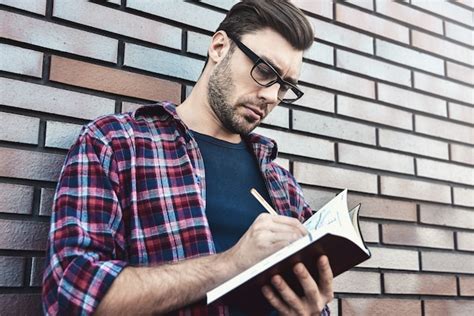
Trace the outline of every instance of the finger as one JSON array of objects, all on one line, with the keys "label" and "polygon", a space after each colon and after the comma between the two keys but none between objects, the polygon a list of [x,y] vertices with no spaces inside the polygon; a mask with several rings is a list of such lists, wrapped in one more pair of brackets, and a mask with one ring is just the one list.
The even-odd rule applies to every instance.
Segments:
[{"label": "finger", "polygon": [[262,292],[264,296],[273,308],[275,308],[279,313],[284,314],[289,314],[290,310],[288,306],[282,301],[270,286],[266,285],[262,287]]},{"label": "finger", "polygon": [[288,285],[283,278],[279,275],[274,275],[271,280],[272,284],[278,292],[286,305],[290,306],[292,310],[296,311],[297,313],[303,311],[303,303],[300,298],[296,294]]},{"label": "finger", "polygon": [[326,303],[321,296],[320,291],[316,282],[307,269],[302,263],[297,263],[293,268],[294,273],[297,277],[304,291],[306,299],[307,299],[311,306],[316,306],[320,307],[325,305]]},{"label": "finger", "polygon": [[278,223],[284,225],[286,225],[299,232],[301,236],[305,236],[308,232],[304,226],[298,219],[286,216],[280,215],[278,216],[272,216],[272,220],[274,223]]},{"label": "finger", "polygon": [[319,278],[318,282],[320,293],[331,300],[332,300],[333,296],[333,273],[327,256],[324,255],[319,258],[318,263]]}]

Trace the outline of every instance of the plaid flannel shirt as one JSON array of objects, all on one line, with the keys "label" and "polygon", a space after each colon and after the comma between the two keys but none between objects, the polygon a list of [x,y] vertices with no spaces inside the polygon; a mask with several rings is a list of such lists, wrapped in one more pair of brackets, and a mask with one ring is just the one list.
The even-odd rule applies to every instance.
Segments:
[{"label": "plaid flannel shirt", "polygon": [[[84,127],[76,143],[71,147],[62,170],[55,196],[48,246],[48,255],[43,284],[43,309],[46,314],[88,315],[94,312],[114,280],[126,266],[146,266],[172,262],[216,253],[205,213],[205,189],[204,164],[196,143],[189,131],[177,115],[174,104],[164,102],[155,105],[139,108],[135,112],[102,117]],[[311,211],[303,198],[301,189],[290,173],[272,162],[277,152],[275,142],[256,134],[251,134],[246,141],[250,143],[257,158],[275,208],[281,213],[302,220],[310,215]],[[192,305],[174,313],[180,315],[224,315],[228,313],[227,307],[220,305],[207,307],[201,303]]]}]

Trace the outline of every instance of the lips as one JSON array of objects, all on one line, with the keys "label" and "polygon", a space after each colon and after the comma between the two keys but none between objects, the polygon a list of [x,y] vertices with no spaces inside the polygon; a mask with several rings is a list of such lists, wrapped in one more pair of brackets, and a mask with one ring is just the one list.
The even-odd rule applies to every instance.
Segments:
[{"label": "lips", "polygon": [[255,116],[258,116],[258,119],[262,119],[264,115],[264,112],[260,109],[257,107],[249,105],[244,105],[246,109],[250,110]]}]

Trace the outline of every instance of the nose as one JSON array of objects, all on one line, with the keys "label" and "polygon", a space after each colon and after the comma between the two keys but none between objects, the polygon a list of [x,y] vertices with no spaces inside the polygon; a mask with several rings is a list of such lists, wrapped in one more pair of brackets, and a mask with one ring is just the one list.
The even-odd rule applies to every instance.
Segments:
[{"label": "nose", "polygon": [[260,86],[257,95],[259,99],[265,100],[266,103],[279,103],[278,96],[280,86],[279,82],[274,84],[268,87]]}]

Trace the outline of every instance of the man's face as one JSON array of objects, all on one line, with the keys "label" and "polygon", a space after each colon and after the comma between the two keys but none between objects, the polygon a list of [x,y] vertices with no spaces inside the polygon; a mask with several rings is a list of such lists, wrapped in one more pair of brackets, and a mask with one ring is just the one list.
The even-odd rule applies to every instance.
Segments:
[{"label": "man's face", "polygon": [[[260,124],[263,119],[272,111],[279,102],[278,97],[279,84],[277,83],[269,87],[264,87],[256,83],[250,74],[252,68],[254,64],[236,45],[233,51],[229,51],[225,57],[214,68],[210,76],[208,84],[208,97],[209,103],[214,112],[225,128],[234,134],[247,135]],[[300,72],[303,52],[294,48],[278,33],[270,29],[264,29],[253,33],[242,36],[241,41],[256,54],[274,67],[283,79],[292,82],[296,82]]]}]

